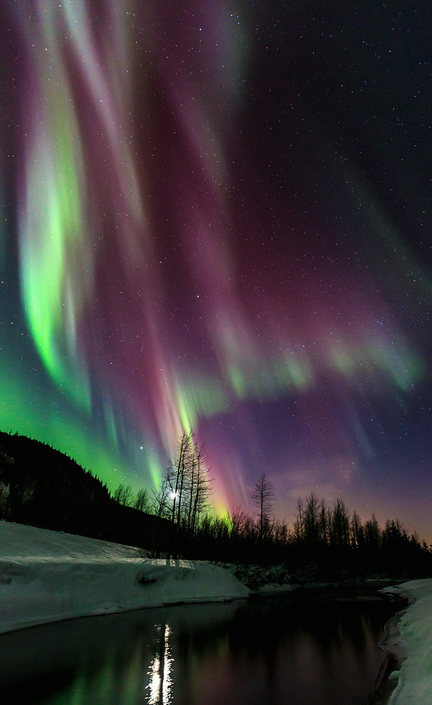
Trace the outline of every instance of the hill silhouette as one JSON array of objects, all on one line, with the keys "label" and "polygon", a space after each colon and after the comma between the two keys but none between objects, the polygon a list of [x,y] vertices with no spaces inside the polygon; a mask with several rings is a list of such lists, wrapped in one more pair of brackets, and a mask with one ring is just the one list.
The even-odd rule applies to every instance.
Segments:
[{"label": "hill silhouette", "polygon": [[162,552],[169,543],[171,532],[169,521],[120,504],[112,498],[106,485],[67,455],[42,442],[20,435],[0,431],[0,518],[9,521],[142,547],[150,551]]}]

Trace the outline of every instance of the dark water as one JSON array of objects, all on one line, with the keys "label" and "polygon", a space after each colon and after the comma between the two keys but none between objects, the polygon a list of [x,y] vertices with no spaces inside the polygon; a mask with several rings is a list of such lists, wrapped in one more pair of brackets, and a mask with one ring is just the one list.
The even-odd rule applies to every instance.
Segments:
[{"label": "dark water", "polygon": [[0,637],[0,703],[22,702],[33,705],[366,705],[385,657],[378,647],[384,623],[397,610],[394,606],[378,601],[327,601],[287,597],[219,604],[175,607],[103,617],[87,618],[15,632]]}]

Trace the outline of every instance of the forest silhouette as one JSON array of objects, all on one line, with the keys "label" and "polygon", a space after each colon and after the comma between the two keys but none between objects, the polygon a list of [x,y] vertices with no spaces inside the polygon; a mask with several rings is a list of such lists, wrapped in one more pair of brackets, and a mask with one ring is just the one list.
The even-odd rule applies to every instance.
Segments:
[{"label": "forest silhouette", "polygon": [[307,584],[326,581],[362,581],[369,578],[402,579],[432,576],[432,549],[415,534],[409,534],[397,519],[390,519],[381,527],[374,516],[363,522],[355,510],[351,515],[340,498],[330,507],[313,493],[304,499],[299,497],[293,525],[272,515],[273,488],[264,473],[259,477],[250,495],[257,510],[252,516],[239,507],[226,516],[217,516],[211,509],[212,481],[205,466],[204,450],[196,444],[193,434],[183,433],[179,440],[178,452],[162,476],[159,488],[151,492],[144,488],[135,493],[130,486],[119,485],[111,494],[105,484],[66,455],[48,445],[18,434],[0,432],[0,519],[136,546],[142,549],[142,555],[152,557],[178,557],[207,560],[234,567],[235,574],[253,588],[263,582]]}]

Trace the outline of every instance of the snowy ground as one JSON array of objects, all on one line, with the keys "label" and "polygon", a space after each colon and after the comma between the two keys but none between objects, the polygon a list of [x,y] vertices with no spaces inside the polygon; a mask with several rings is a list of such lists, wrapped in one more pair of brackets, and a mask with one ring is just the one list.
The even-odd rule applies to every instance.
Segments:
[{"label": "snowy ground", "polygon": [[[204,562],[142,559],[137,548],[0,521],[0,633],[34,625],[82,616],[111,613],[176,603],[213,602],[247,597],[250,591],[228,571]],[[386,590],[407,595],[412,603],[403,615],[397,630],[394,624],[387,635],[387,648],[397,655],[406,657],[399,671],[393,673],[391,677],[397,680],[397,686],[390,698],[389,705],[432,705],[432,580],[416,580]]]},{"label": "snowy ground", "polygon": [[0,521],[0,633],[33,625],[81,616],[112,613],[176,603],[211,602],[247,597],[250,591],[225,569],[204,562],[142,559],[137,548]]},{"label": "snowy ground", "polygon": [[397,680],[397,686],[389,700],[388,705],[432,705],[432,579],[426,579],[407,582],[395,588],[388,588],[387,591],[405,595],[410,599],[411,604],[400,620],[397,633],[391,634],[388,640],[395,648],[396,653],[401,650],[405,658],[399,671],[395,671],[390,677]]}]

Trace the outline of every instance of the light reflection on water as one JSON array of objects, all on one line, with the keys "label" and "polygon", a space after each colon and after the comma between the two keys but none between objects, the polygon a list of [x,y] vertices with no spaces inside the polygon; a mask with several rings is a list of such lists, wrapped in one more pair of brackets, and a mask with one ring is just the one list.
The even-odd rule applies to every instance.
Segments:
[{"label": "light reflection on water", "polygon": [[0,702],[21,701],[32,705],[240,705],[365,705],[384,658],[377,646],[383,624],[396,609],[381,603],[344,604],[303,602],[288,598],[235,603],[185,606],[78,620],[25,630],[0,637]]},{"label": "light reflection on water", "polygon": [[149,705],[167,705],[171,702],[172,688],[172,678],[171,674],[173,661],[170,648],[170,638],[172,634],[171,628],[166,624],[162,625],[157,625],[156,629],[159,635],[159,643],[157,648],[157,652],[151,663],[148,675],[150,679],[149,683],[145,688],[149,690],[148,701]]}]

